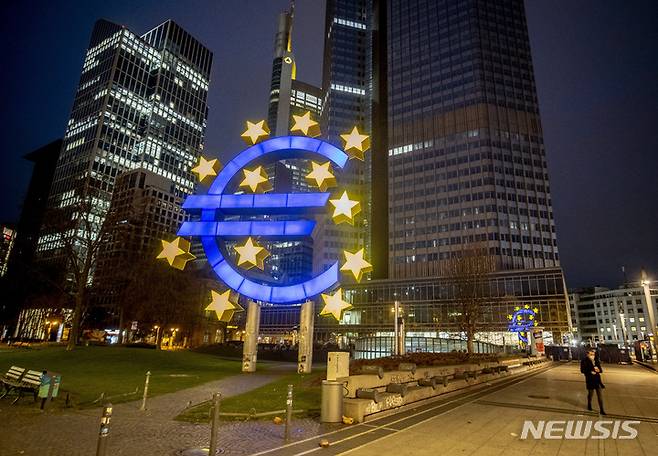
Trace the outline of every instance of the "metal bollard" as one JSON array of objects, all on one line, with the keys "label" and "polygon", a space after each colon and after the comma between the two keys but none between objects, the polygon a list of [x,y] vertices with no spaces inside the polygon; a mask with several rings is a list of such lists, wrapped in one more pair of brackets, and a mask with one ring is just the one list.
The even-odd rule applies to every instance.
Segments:
[{"label": "metal bollard", "polygon": [[219,409],[221,393],[213,393],[213,399],[211,428],[211,432],[209,450],[209,455],[212,456],[216,454],[217,450],[217,436],[219,421]]},{"label": "metal bollard", "polygon": [[288,442],[290,438],[290,427],[292,415],[293,403],[293,385],[289,384],[288,386],[286,404],[286,411],[285,434],[285,442]]},{"label": "metal bollard", "polygon": [[100,422],[100,426],[98,438],[97,449],[96,456],[106,456],[107,444],[107,439],[109,435],[110,427],[109,427],[112,414],[112,405],[109,403],[104,405],[102,414]]},{"label": "metal bollard", "polygon": [[144,389],[142,403],[140,407],[141,412],[146,410],[146,404],[148,392],[150,378],[151,374],[149,370],[146,374],[146,377]]}]

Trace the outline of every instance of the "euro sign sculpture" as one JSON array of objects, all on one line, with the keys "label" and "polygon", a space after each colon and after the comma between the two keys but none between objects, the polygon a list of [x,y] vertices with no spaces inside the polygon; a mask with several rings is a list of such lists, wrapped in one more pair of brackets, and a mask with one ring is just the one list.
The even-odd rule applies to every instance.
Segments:
[{"label": "euro sign sculpture", "polygon": [[[183,208],[188,211],[200,211],[200,220],[183,222],[178,232],[178,236],[196,236],[200,238],[208,262],[220,280],[228,287],[241,295],[256,300],[281,305],[289,305],[307,301],[336,286],[339,281],[339,266],[337,262],[320,274],[310,279],[294,284],[280,285],[246,275],[244,270],[233,263],[227,254],[226,242],[255,237],[272,240],[299,240],[312,235],[316,222],[307,218],[303,218],[325,210],[330,194],[326,192],[239,194],[232,193],[241,172],[248,166],[258,165],[263,166],[280,160],[321,158],[329,160],[334,167],[343,169],[349,158],[344,151],[325,141],[305,136],[282,136],[265,140],[243,150],[218,173],[206,194],[191,195],[184,201]],[[237,216],[251,215],[285,215],[287,219],[299,216],[298,220],[236,220]]]}]

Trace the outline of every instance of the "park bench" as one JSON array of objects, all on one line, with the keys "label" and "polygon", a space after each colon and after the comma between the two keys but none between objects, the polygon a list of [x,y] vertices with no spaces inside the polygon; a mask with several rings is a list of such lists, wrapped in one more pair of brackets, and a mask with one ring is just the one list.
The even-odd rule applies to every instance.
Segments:
[{"label": "park bench", "polygon": [[0,379],[4,390],[0,395],[0,399],[5,397],[11,390],[19,385],[20,381],[24,374],[26,369],[16,366],[12,366]]},{"label": "park bench", "polygon": [[474,381],[477,377],[477,372],[475,371],[470,371],[464,370],[466,371],[457,371],[453,376],[454,379],[462,379],[468,381],[469,378],[473,379]]},{"label": "park bench", "polygon": [[[438,387],[439,383],[436,376],[432,376],[434,377],[425,378],[418,380],[418,385],[424,387],[432,387],[432,389],[436,389]],[[447,375],[446,378],[447,380]]]},{"label": "park bench", "polygon": [[358,388],[356,391],[356,397],[360,399],[370,399],[377,403],[381,402],[384,397],[382,393],[375,388]]},{"label": "park bench", "polygon": [[409,386],[407,383],[389,383],[386,388],[386,392],[389,393],[400,394],[401,397],[404,397],[407,393]]},{"label": "park bench", "polygon": [[384,375],[384,370],[382,366],[371,365],[367,365],[365,366],[361,366],[359,370],[358,368],[357,374],[368,375],[377,375],[379,379],[383,379]]},{"label": "park bench", "polygon": [[36,403],[38,391],[41,385],[42,374],[40,371],[28,370],[23,369],[13,365],[1,380],[4,387],[4,391],[0,398],[4,398],[6,396],[12,391],[16,391],[18,394],[16,398],[12,403],[13,404],[19,401],[21,397],[23,397],[25,392],[30,392],[34,395],[34,400]]}]

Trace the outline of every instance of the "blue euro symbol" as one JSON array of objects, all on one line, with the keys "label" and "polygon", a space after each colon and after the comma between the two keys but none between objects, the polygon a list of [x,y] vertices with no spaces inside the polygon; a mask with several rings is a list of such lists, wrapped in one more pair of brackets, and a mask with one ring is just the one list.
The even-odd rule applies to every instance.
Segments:
[{"label": "blue euro symbol", "polygon": [[184,210],[201,210],[200,221],[184,222],[178,232],[178,236],[199,236],[209,263],[221,281],[238,293],[249,298],[275,304],[294,304],[310,299],[331,288],[339,281],[338,261],[320,274],[308,280],[295,284],[282,286],[258,282],[245,276],[226,259],[217,241],[255,236],[275,240],[310,237],[316,224],[314,220],[260,221],[232,221],[223,219],[228,215],[311,214],[323,210],[329,198],[329,192],[301,193],[232,194],[225,193],[229,184],[244,167],[255,161],[272,162],[280,160],[321,156],[329,160],[338,168],[343,169],[349,158],[345,152],[325,141],[303,136],[281,136],[262,141],[242,151],[219,172],[205,195],[191,195],[183,203]]},{"label": "blue euro symbol", "polygon": [[[520,340],[525,343],[529,343],[527,337],[523,335],[534,328],[534,322],[536,318],[536,314],[533,309],[529,309],[522,308],[512,313],[512,319],[507,327],[510,332],[517,332]],[[530,316],[534,317],[531,319],[528,317]],[[517,317],[521,317],[520,319]]]}]

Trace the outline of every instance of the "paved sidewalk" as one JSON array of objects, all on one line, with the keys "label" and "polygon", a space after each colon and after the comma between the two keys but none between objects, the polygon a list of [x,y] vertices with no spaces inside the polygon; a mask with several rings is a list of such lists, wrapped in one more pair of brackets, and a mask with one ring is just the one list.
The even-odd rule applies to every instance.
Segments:
[{"label": "paved sidewalk", "polygon": [[[210,399],[213,392],[220,391],[224,397],[236,395],[262,386],[287,373],[296,371],[296,364],[270,364],[268,370],[262,373],[236,375],[195,387],[149,399],[146,413],[138,411],[141,401],[119,404],[114,407],[107,452],[113,456],[158,455],[173,455],[180,450],[193,447],[207,447],[210,432],[208,424],[193,424],[174,421],[174,417],[187,407],[190,401],[194,404]],[[36,407],[12,407],[8,401],[0,401],[0,414],[2,421],[0,428],[0,456],[18,455],[53,456],[87,456],[95,453],[100,415],[100,408],[62,411],[53,410],[42,412]],[[223,423],[219,435],[220,446],[226,454],[246,454],[280,445],[283,439],[283,427],[262,421]],[[292,433],[296,439],[318,434],[320,425],[311,420],[296,420]]]},{"label": "paved sidewalk", "polygon": [[[658,448],[658,375],[639,366],[604,365],[604,398],[607,416],[601,417],[585,411],[587,393],[577,363],[569,363],[552,369],[491,394],[437,415],[375,441],[352,447],[346,454],[364,456],[379,456],[386,454],[422,456],[427,455],[506,455],[572,455],[577,456],[600,455],[655,455]],[[524,420],[572,420],[639,420],[637,440],[605,439],[564,440],[520,439]]]}]

